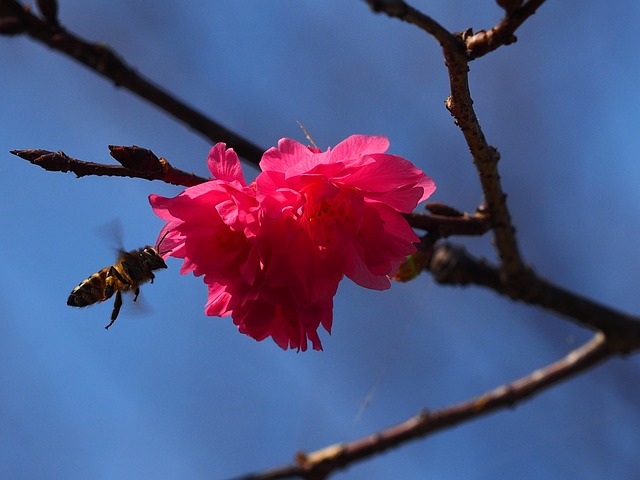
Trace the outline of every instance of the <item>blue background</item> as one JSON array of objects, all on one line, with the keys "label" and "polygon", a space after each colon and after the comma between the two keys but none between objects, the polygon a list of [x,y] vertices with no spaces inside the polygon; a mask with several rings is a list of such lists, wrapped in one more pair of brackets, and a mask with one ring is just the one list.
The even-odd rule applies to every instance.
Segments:
[{"label": "blue background", "polygon": [[[146,103],[69,59],[23,37],[0,38],[0,189],[4,194],[0,213],[0,477],[23,479],[146,479],[225,478],[290,462],[295,454],[366,435],[402,421],[426,408],[435,409],[472,397],[552,362],[588,339],[591,334],[551,314],[505,300],[488,290],[438,287],[427,274],[380,294],[343,281],[335,301],[333,335],[322,335],[325,352],[282,351],[270,340],[259,343],[237,333],[230,319],[205,317],[206,288],[199,278],[180,276],[176,259],[141,291],[147,308],[134,308],[129,298],[115,326],[106,332],[111,303],[73,310],[65,302],[75,284],[114,260],[113,238],[100,227],[117,218],[122,224],[127,249],[154,243],[162,224],[146,202],[150,192],[173,197],[180,188],[153,182],[46,172],[7,153],[10,149],[45,148],[90,161],[109,162],[107,144],[144,146],[183,169],[207,176],[206,157],[211,144]],[[391,153],[407,157],[434,178],[439,188],[432,198],[472,212],[483,198],[465,143],[444,106],[449,83],[437,43],[413,26],[371,13],[363,1],[94,1],[62,0],[61,23],[87,39],[107,42],[145,75],[204,112],[267,149],[283,136],[305,141],[295,121],[301,121],[322,149],[354,133],[383,134],[391,139]],[[640,312],[638,238],[640,223],[640,162],[637,27],[640,22],[638,2],[548,2],[518,32],[519,42],[472,63],[470,77],[475,106],[489,142],[501,151],[500,167],[524,256],[544,276],[575,291],[630,312]],[[520,405],[391,451],[336,475],[336,479],[636,478],[639,467],[640,421],[637,357],[614,360]],[[502,17],[493,1],[413,1],[450,30],[490,28]],[[489,236],[461,241],[477,255],[495,259]],[[253,178],[257,170],[245,165],[246,176]]]}]

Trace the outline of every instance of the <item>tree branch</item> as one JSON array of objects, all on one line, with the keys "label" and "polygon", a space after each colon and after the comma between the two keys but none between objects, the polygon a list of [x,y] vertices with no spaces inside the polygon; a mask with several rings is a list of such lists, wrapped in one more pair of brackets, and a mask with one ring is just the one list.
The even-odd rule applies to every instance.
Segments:
[{"label": "tree branch", "polygon": [[513,382],[499,387],[480,396],[455,405],[431,412],[425,411],[402,423],[367,437],[354,441],[330,446],[309,454],[298,454],[296,465],[284,466],[261,473],[240,477],[236,480],[271,480],[297,477],[309,480],[324,479],[334,472],[392,448],[396,448],[408,442],[456,425],[462,422],[478,418],[500,409],[511,407],[528,399],[557,383],[586,370],[610,357],[614,352],[610,347],[604,334],[598,333],[586,344],[570,353],[562,359]]},{"label": "tree branch", "polygon": [[137,178],[148,180],[159,180],[172,184],[188,187],[208,181],[208,179],[183,171],[172,166],[166,159],[156,157],[151,151],[137,147],[123,147],[109,146],[112,156],[125,165],[124,166],[108,165],[84,161],[70,157],[61,151],[55,152],[40,149],[24,150],[13,150],[11,153],[49,171],[72,172],[78,177],[91,175],[102,176],[113,176]]},{"label": "tree branch", "polygon": [[14,0],[0,0],[0,34],[17,34],[24,33],[58,51],[72,58],[112,81],[116,87],[123,87],[143,98],[192,128],[213,142],[225,142],[228,147],[233,147],[237,154],[255,165],[259,163],[263,150],[248,140],[207,117],[141,76],[132,67],[128,65],[108,46],[100,43],[92,44],[68,31],[57,22],[53,22],[46,18],[41,19],[32,13],[30,9]]},{"label": "tree branch", "polygon": [[456,235],[469,236],[480,236],[491,230],[491,221],[485,209],[481,207],[473,214],[460,212],[447,205],[439,203],[429,203],[424,206],[430,212],[429,214],[413,213],[405,215],[405,217],[413,228],[424,230],[429,232],[437,238],[445,238]]}]

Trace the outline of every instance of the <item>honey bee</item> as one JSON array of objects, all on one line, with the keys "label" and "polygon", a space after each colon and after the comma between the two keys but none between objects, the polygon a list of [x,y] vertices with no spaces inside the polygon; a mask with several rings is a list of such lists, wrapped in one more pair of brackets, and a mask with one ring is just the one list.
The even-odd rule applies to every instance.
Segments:
[{"label": "honey bee", "polygon": [[67,301],[67,306],[84,307],[107,300],[116,294],[110,323],[104,328],[108,329],[115,321],[122,305],[122,292],[134,291],[134,301],[136,301],[140,292],[140,285],[149,281],[153,283],[155,276],[152,271],[168,267],[156,248],[150,246],[146,246],[140,249],[127,252],[122,250],[114,265],[106,267],[90,276],[73,289]]}]

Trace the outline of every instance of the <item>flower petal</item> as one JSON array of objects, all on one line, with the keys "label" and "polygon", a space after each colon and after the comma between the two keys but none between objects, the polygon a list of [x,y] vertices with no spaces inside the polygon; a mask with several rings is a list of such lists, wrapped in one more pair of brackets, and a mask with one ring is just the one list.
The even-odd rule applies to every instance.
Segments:
[{"label": "flower petal", "polygon": [[246,182],[242,171],[240,161],[236,153],[232,148],[226,149],[226,143],[220,142],[215,145],[209,152],[208,161],[209,170],[217,180],[229,182],[238,181],[242,186],[246,186]]}]

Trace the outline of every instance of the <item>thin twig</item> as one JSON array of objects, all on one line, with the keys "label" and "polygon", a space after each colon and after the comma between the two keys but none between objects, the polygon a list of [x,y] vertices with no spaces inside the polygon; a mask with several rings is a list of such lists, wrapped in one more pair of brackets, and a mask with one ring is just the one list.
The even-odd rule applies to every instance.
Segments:
[{"label": "thin twig", "polygon": [[296,465],[285,466],[258,474],[241,477],[237,480],[271,480],[295,477],[309,479],[327,478],[329,474],[392,448],[396,448],[408,442],[456,425],[462,422],[478,418],[500,409],[511,407],[540,393],[551,386],[604,361],[614,353],[611,349],[604,334],[598,333],[586,344],[570,353],[562,359],[513,382],[499,387],[480,396],[458,404],[431,412],[425,411],[402,423],[367,437],[351,442],[333,445],[307,455],[299,454]]},{"label": "thin twig", "polygon": [[65,54],[95,71],[99,74],[113,81],[115,86],[125,88],[138,95],[192,128],[213,142],[225,142],[229,147],[233,147],[238,155],[257,165],[261,158],[263,150],[248,140],[226,128],[152,83],[136,72],[134,68],[125,63],[110,47],[101,43],[90,43],[68,31],[58,23],[39,18],[28,9],[15,0],[1,0],[0,5],[0,12],[8,12],[1,18],[2,23],[11,25],[11,29],[0,29],[0,33],[13,34],[24,33],[56,50]]},{"label": "thin twig", "polygon": [[165,159],[156,157],[157,163],[152,163],[134,168],[83,161],[70,157],[61,151],[57,152],[33,149],[31,150],[13,150],[11,153],[49,171],[72,172],[78,177],[90,175],[101,176],[113,176],[137,178],[148,180],[160,180],[172,184],[188,187],[208,181],[208,179],[181,170],[174,167]]},{"label": "thin twig", "polygon": [[438,238],[445,238],[456,235],[465,236],[480,236],[491,230],[491,221],[489,216],[484,212],[477,212],[473,214],[463,213],[456,215],[434,213],[432,210],[430,214],[416,213],[412,213],[405,216],[412,227],[430,232]]},{"label": "thin twig", "polygon": [[495,50],[501,46],[511,44],[517,41],[514,32],[531,16],[535,13],[545,0],[530,0],[523,5],[511,11],[507,12],[503,20],[494,27],[487,31],[482,30],[466,38],[467,52],[467,59],[473,60]]}]

